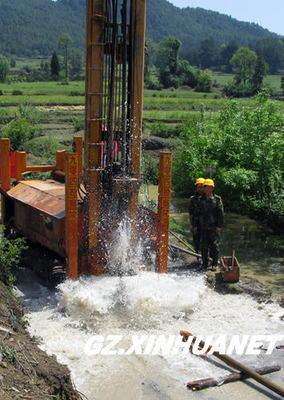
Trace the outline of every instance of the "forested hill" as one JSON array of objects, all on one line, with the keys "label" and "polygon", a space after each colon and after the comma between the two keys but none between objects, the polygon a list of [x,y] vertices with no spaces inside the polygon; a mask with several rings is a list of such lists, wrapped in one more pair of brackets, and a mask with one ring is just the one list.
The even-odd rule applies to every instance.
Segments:
[{"label": "forested hill", "polygon": [[[85,0],[0,0],[0,53],[13,54],[20,56],[49,55],[57,46],[59,36],[63,33],[68,33],[71,37],[75,47],[84,47]],[[148,31],[149,37],[156,41],[172,34],[183,42],[183,52],[189,54],[197,48],[201,41],[209,37],[213,37],[217,44],[227,43],[234,40],[240,44],[254,44],[261,39],[278,36],[255,24],[238,21],[228,16],[199,8],[189,8],[181,9],[174,6],[166,0],[148,0]]]}]

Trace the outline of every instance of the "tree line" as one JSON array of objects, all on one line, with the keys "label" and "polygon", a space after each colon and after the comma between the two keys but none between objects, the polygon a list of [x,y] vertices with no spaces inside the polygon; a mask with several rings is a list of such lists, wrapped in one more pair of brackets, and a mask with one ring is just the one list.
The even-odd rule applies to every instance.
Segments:
[{"label": "tree line", "polygon": [[[209,69],[210,52],[207,46],[209,42],[201,44],[201,52],[204,62],[199,68],[195,66],[181,56],[181,43],[176,37],[169,37],[156,44],[149,40],[146,49],[146,60],[145,77],[146,87],[150,89],[175,88],[183,86],[187,86],[200,92],[210,92],[213,85],[212,74]],[[222,88],[223,94],[230,97],[247,97],[257,94],[264,86],[264,79],[269,71],[269,65],[266,61],[263,52],[256,51],[246,46],[238,46],[235,44],[231,44],[222,48],[223,57],[226,62],[226,71],[234,74],[233,80]],[[284,78],[282,78],[282,91],[284,90],[283,86]],[[216,58],[219,53],[215,53]]]},{"label": "tree line", "polygon": [[[182,43],[181,56],[193,65],[203,69],[207,68],[230,71],[229,59],[236,50],[236,46],[249,46],[253,51],[260,50],[264,53],[265,62],[269,64],[270,72],[274,73],[283,67],[283,38],[255,24],[239,21],[226,15],[199,8],[189,8],[182,9],[175,7],[169,2],[165,0],[147,0],[147,24],[148,36],[154,43],[158,43],[166,37],[174,36]],[[55,45],[58,37],[64,32],[69,33],[75,48],[83,49],[85,41],[85,1],[81,0],[0,0],[0,8],[1,12],[0,21],[0,52],[7,56],[22,57],[48,57],[54,49],[59,50]]]},{"label": "tree line", "polygon": [[59,37],[58,44],[59,52],[53,51],[49,59],[43,59],[38,67],[33,67],[27,64],[17,70],[17,67],[15,58],[9,58],[0,54],[0,82],[5,82],[9,80],[26,81],[45,81],[52,80],[57,81],[61,80],[68,83],[69,79],[74,80],[80,80],[84,79],[84,71],[83,64],[84,53],[73,46],[71,38],[68,34],[64,34]]}]

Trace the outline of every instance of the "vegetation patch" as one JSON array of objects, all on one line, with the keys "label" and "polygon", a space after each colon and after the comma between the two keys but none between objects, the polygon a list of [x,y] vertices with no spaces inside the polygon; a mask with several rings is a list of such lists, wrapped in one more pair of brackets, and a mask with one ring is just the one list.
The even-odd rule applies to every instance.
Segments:
[{"label": "vegetation patch", "polygon": [[177,193],[189,195],[194,187],[194,179],[198,176],[211,176],[215,178],[217,183],[217,190],[224,198],[227,209],[242,213],[250,213],[264,217],[274,224],[280,226],[283,222],[283,152],[279,151],[283,146],[283,117],[273,102],[269,101],[265,95],[259,95],[255,100],[254,108],[247,108],[237,102],[231,101],[216,117],[209,121],[202,117],[186,124],[176,149],[174,171],[174,184]]}]

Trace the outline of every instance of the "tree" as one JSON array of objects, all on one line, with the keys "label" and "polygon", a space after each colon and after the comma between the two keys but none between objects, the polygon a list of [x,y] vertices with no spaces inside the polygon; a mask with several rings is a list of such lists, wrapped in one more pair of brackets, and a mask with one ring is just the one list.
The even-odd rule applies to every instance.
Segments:
[{"label": "tree", "polygon": [[157,52],[157,57],[156,64],[158,68],[160,77],[160,81],[165,88],[173,87],[177,88],[180,84],[179,76],[178,78],[177,74],[179,58],[179,53],[181,42],[173,37],[168,37],[162,41],[159,45]]},{"label": "tree", "polygon": [[199,54],[200,66],[204,69],[211,67],[214,63],[216,57],[217,49],[216,44],[213,38],[209,37],[211,38],[206,39],[201,42],[199,50]]},{"label": "tree", "polygon": [[212,88],[212,76],[209,70],[201,70],[198,72],[197,79],[197,83],[196,90],[200,92],[210,92]]},{"label": "tree", "polygon": [[10,63],[11,68],[15,68],[16,66],[16,62],[15,58],[11,58]]},{"label": "tree", "polygon": [[82,53],[80,50],[75,49],[71,52],[70,59],[70,75],[72,79],[77,79],[81,76],[83,68]]},{"label": "tree", "polygon": [[4,56],[2,55],[0,55],[0,82],[5,82],[7,78],[10,68],[10,64],[8,59]]},{"label": "tree", "polygon": [[257,57],[254,74],[253,74],[251,83],[252,83],[253,92],[255,93],[259,92],[263,85],[263,81],[266,74],[267,74],[268,66],[265,61],[262,55],[260,53]]},{"label": "tree", "polygon": [[156,63],[159,69],[162,70],[168,68],[171,74],[175,74],[177,70],[178,64],[179,50],[180,52],[181,43],[179,40],[173,37],[169,37],[160,42],[157,52],[157,59]]},{"label": "tree", "polygon": [[281,79],[281,85],[282,95],[284,95],[284,76],[282,76]]},{"label": "tree", "polygon": [[59,48],[60,46],[63,50],[64,52],[64,56],[65,74],[65,79],[66,83],[68,82],[69,78],[69,47],[71,43],[71,39],[69,35],[67,34],[63,34],[59,39]]},{"label": "tree", "polygon": [[40,66],[40,70],[43,76],[44,77],[48,79],[50,76],[50,67],[48,62],[42,60]]},{"label": "tree", "polygon": [[224,72],[232,72],[232,66],[230,63],[230,61],[234,54],[235,54],[239,47],[237,43],[235,42],[230,42],[229,44],[221,46],[219,57],[219,63],[222,68],[226,71]]},{"label": "tree", "polygon": [[191,88],[195,88],[197,84],[197,80],[198,70],[194,67],[186,60],[181,59],[178,63],[178,73],[180,77],[182,84],[191,87]]},{"label": "tree", "polygon": [[236,84],[242,84],[240,83],[246,84],[251,81],[254,73],[257,60],[257,54],[252,50],[247,47],[240,47],[237,51],[232,58],[230,62],[233,67],[235,74],[235,80]]},{"label": "tree", "polygon": [[53,52],[52,57],[50,63],[50,70],[52,79],[56,81],[59,79],[60,71],[60,65],[57,54],[56,52]]},{"label": "tree", "polygon": [[257,52],[263,54],[264,59],[268,63],[270,72],[275,73],[284,68],[284,41],[276,38],[267,38],[262,40],[257,43],[256,48]]}]

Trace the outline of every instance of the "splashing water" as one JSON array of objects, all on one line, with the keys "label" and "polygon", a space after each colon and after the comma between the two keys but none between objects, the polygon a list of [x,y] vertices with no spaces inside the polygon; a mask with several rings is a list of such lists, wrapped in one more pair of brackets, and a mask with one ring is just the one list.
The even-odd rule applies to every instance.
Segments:
[{"label": "splashing water", "polygon": [[114,275],[132,275],[137,273],[143,267],[143,263],[142,259],[143,255],[143,248],[141,242],[139,241],[133,245],[132,235],[131,228],[131,221],[128,219],[124,219],[119,225],[118,229],[114,234],[108,250],[108,259],[107,270],[109,274]]},{"label": "splashing water", "polygon": [[[276,305],[259,305],[250,297],[238,295],[221,295],[206,287],[204,276],[191,273],[162,275],[141,270],[143,253],[141,244],[133,250],[131,246],[129,224],[124,222],[120,226],[111,246],[109,268],[115,276],[83,277],[76,281],[67,281],[60,285],[57,293],[51,293],[34,282],[34,287],[28,286],[21,288],[26,294],[25,301],[29,309],[30,333],[42,338],[41,347],[50,354],[55,354],[59,362],[67,364],[78,389],[86,395],[89,400],[122,399],[126,400],[143,399],[177,400],[192,396],[185,388],[185,383],[189,380],[224,376],[229,372],[199,357],[186,354],[175,356],[117,356],[90,355],[85,352],[86,343],[95,335],[123,334],[127,343],[132,335],[150,334],[178,335],[180,329],[188,329],[197,335],[218,334],[272,334],[281,332],[283,328],[279,317],[283,311]],[[236,394],[229,385],[217,391],[215,398],[212,393],[199,395],[206,399],[238,399],[243,396],[249,399],[260,399],[266,397],[243,385]],[[247,364],[258,364],[261,360],[254,358],[245,360]],[[247,391],[240,394],[241,389]],[[265,359],[266,363],[272,361]]]}]

